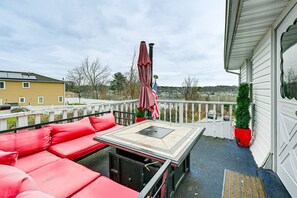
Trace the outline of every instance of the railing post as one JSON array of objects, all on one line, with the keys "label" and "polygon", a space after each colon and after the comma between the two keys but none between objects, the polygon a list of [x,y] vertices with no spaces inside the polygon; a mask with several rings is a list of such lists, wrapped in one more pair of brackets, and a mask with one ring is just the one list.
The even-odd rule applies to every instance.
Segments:
[{"label": "railing post", "polygon": [[179,103],[179,123],[183,123],[183,103]]},{"label": "railing post", "polygon": [[16,127],[19,127],[28,126],[28,116],[26,115],[19,115],[21,116],[17,116],[17,120]]}]

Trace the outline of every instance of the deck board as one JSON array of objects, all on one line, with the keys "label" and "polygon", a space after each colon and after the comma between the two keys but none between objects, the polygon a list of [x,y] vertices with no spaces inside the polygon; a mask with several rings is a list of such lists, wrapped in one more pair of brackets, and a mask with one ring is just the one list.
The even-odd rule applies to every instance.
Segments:
[{"label": "deck board", "polygon": [[262,182],[260,178],[259,177],[246,175],[233,171],[226,169],[225,168],[224,175],[224,180],[222,197],[225,198],[246,198],[254,197],[265,198],[265,194]]}]

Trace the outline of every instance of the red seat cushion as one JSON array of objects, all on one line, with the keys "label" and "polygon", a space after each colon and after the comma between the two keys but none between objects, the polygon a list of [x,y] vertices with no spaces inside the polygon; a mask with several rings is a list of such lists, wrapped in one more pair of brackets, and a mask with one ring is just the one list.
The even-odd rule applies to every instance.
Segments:
[{"label": "red seat cushion", "polygon": [[30,191],[26,191],[21,193],[16,196],[16,198],[56,198],[46,193],[42,193],[44,192],[33,190],[35,191],[31,190]]},{"label": "red seat cushion", "polygon": [[16,167],[22,170],[27,173],[32,171],[43,166],[53,162],[61,158],[47,151],[40,151],[42,152],[35,153],[30,155],[24,156],[18,159],[15,165],[15,167]]},{"label": "red seat cushion", "polygon": [[92,125],[97,132],[100,131],[111,128],[112,127],[116,126],[115,119],[114,115],[112,113],[108,113],[110,114],[107,114],[103,116],[98,117],[90,116],[89,118],[91,122]]},{"label": "red seat cushion", "polygon": [[53,145],[49,147],[48,151],[62,158],[66,158],[72,160],[73,160],[86,155],[102,148],[107,146],[104,144],[93,140],[95,134],[91,134],[81,137],[65,142]]},{"label": "red seat cushion", "polygon": [[26,155],[37,152],[47,149],[50,144],[50,136],[51,128],[40,128],[42,129],[38,129],[27,131],[15,133],[3,134],[0,135],[0,150],[7,151],[17,151],[20,157],[21,156]]},{"label": "red seat cushion", "polygon": [[115,126],[105,130],[101,131],[95,133],[95,135],[100,135],[111,132],[112,131],[123,128],[125,126],[121,125],[115,125]]},{"label": "red seat cushion", "polygon": [[80,191],[76,193],[76,194],[71,197],[76,198],[86,197],[91,198],[120,198],[118,197],[125,198],[131,198],[139,196],[139,192],[119,184],[106,177],[102,176],[100,176],[100,177]]},{"label": "red seat cushion", "polygon": [[14,167],[5,165],[0,165],[0,197],[14,198],[18,194],[25,191],[30,190],[39,190],[39,189],[35,181],[28,175],[22,171]]},{"label": "red seat cushion", "polygon": [[95,131],[90,122],[89,118],[84,118],[80,120],[75,122],[62,124],[50,124],[46,126],[48,127],[52,127],[52,134],[51,132],[52,138],[52,145],[70,140],[83,136],[90,134],[93,134]]},{"label": "red seat cushion", "polygon": [[9,152],[1,151],[0,149],[0,164],[14,166],[17,160],[18,154],[17,152]]},{"label": "red seat cushion", "polygon": [[67,159],[61,159],[54,162],[44,166],[29,173],[39,186],[41,191],[49,194],[59,198],[59,197],[64,198],[70,196],[86,186],[100,176],[100,174],[93,171],[85,167]]}]

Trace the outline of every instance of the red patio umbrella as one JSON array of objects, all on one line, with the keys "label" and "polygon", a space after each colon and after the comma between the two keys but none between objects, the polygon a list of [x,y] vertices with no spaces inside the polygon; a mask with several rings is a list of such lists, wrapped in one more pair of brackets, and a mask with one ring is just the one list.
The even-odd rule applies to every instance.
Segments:
[{"label": "red patio umbrella", "polygon": [[138,104],[138,108],[141,110],[146,109],[151,111],[151,107],[155,104],[155,100],[153,94],[152,95],[152,90],[150,86],[151,80],[151,61],[148,54],[147,49],[147,47],[145,41],[141,41],[139,53],[138,63],[138,67],[139,77],[141,85],[141,89],[140,96]]}]

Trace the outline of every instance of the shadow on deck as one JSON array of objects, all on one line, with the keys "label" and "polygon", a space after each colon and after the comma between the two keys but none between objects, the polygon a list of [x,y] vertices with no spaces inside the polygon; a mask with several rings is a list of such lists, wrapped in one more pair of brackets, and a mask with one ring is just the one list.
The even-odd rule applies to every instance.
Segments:
[{"label": "shadow on deck", "polygon": [[[202,136],[191,152],[191,169],[190,171],[180,185],[175,195],[178,198],[190,197],[214,198],[221,197],[224,174],[224,169],[228,169],[234,171],[253,176],[259,176],[263,182],[267,197],[290,197],[289,195],[276,175],[271,171],[257,168],[249,149],[243,148],[238,148],[234,140],[221,139],[217,138]],[[108,176],[108,152],[113,150],[113,148],[108,147],[84,159],[79,161],[79,163],[86,166],[95,171],[99,171],[103,175]]]}]

